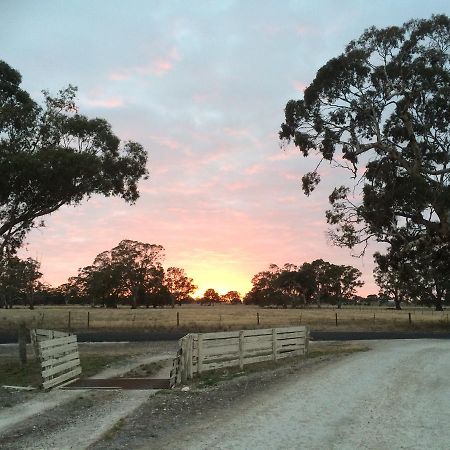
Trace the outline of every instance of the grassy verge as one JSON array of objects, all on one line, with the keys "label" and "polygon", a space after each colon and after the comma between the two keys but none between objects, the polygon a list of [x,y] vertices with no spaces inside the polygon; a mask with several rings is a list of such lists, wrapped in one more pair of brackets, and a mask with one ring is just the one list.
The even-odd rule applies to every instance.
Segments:
[{"label": "grassy verge", "polygon": [[[21,365],[17,357],[2,357],[2,363],[0,366],[0,386],[6,385],[17,386],[24,386],[39,387],[41,383],[40,366],[37,360],[31,360],[25,365]],[[118,360],[125,356],[97,354],[91,354],[87,355],[80,355],[80,359],[82,370],[81,378],[86,378],[94,375]]]},{"label": "grassy verge", "polygon": [[143,364],[137,367],[122,375],[121,377],[132,378],[149,378],[163,368],[165,366],[160,362],[152,362],[154,363]]}]

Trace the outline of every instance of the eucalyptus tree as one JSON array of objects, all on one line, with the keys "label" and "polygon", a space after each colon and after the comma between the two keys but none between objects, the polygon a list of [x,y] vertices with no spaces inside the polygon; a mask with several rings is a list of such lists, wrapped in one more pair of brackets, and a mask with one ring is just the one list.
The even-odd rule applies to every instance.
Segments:
[{"label": "eucalyptus tree", "polygon": [[336,186],[329,196],[331,207],[326,214],[332,240],[338,245],[352,248],[372,238],[390,244],[394,239],[407,245],[418,240],[436,239],[448,244],[450,240],[450,62],[449,58],[450,38],[450,19],[445,15],[435,15],[427,20],[412,20],[401,26],[394,26],[382,29],[370,28],[358,39],[350,42],[342,54],[332,59],[319,69],[314,80],[304,92],[303,99],[288,101],[285,110],[285,121],[281,126],[280,137],[283,142],[293,142],[305,157],[318,157],[317,168],[303,176],[302,183],[305,194],[310,195],[320,181],[320,168],[324,163],[349,170],[349,182],[341,186]]},{"label": "eucalyptus tree", "polygon": [[137,184],[140,179],[147,177],[147,153],[139,143],[130,141],[123,144],[113,132],[110,125],[106,120],[98,118],[90,119],[79,113],[75,100],[76,88],[70,85],[54,96],[45,91],[43,105],[37,104],[21,86],[21,74],[4,62],[0,60],[0,257],[5,254],[14,254],[31,228],[43,225],[42,218],[54,212],[64,205],[78,205],[84,200],[96,194],[122,197],[127,203],[134,203],[139,197]]},{"label": "eucalyptus tree", "polygon": [[184,270],[180,268],[174,267],[170,267],[165,271],[164,281],[164,285],[166,286],[172,297],[172,307],[176,302],[180,304],[184,301],[188,299],[193,292],[197,289],[197,286],[193,283],[193,279],[187,276]]},{"label": "eucalyptus tree", "polygon": [[28,258],[24,260],[15,256],[11,256],[0,260],[0,296],[2,300],[2,306],[6,308],[11,308],[16,302],[23,301],[28,303],[30,309],[34,309],[34,299],[35,293],[39,285],[39,280],[42,276],[40,270],[40,263],[32,258]]}]

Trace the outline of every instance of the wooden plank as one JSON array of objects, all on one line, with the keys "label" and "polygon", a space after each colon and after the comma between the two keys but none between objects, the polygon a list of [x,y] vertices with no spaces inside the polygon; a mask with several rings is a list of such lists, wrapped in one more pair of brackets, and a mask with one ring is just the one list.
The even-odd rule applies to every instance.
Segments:
[{"label": "wooden plank", "polygon": [[35,329],[36,335],[40,338],[52,339],[54,338],[65,337],[70,335],[70,333],[63,332],[54,330],[38,329]]},{"label": "wooden plank", "polygon": [[245,364],[249,364],[267,361],[271,361],[273,357],[271,352],[269,355],[262,355],[249,357],[245,357],[244,362]]},{"label": "wooden plank", "polygon": [[71,353],[75,351],[77,351],[78,347],[76,342],[74,343],[63,346],[61,346],[54,348],[46,349],[45,351],[41,351],[41,358],[46,359],[52,356],[61,355],[65,353]]},{"label": "wooden plank", "polygon": [[55,347],[67,344],[70,344],[74,342],[77,342],[77,337],[74,335],[70,336],[62,337],[51,339],[39,342],[39,346],[41,350],[41,351],[46,349]]},{"label": "wooden plank", "polygon": [[216,362],[232,360],[239,360],[239,353],[237,352],[233,354],[223,355],[216,355],[208,357],[204,357],[202,365],[210,364]]},{"label": "wooden plank", "polygon": [[61,364],[78,358],[79,360],[79,355],[78,350],[74,352],[70,353],[57,357],[54,358],[50,357],[47,359],[41,361],[41,367],[44,369],[51,366],[55,365],[55,363]]},{"label": "wooden plank", "polygon": [[259,350],[264,349],[271,350],[272,348],[272,338],[270,341],[262,342],[255,342],[247,343],[249,342],[245,341],[245,349],[250,351],[251,350]]},{"label": "wooden plank", "polygon": [[235,359],[233,360],[224,361],[216,362],[212,362],[207,364],[203,364],[203,366],[202,371],[206,371],[218,369],[226,367],[231,367],[238,366],[239,364],[239,359]]},{"label": "wooden plank", "polygon": [[278,354],[278,358],[277,359],[289,357],[300,356],[306,355],[305,354],[304,350],[296,350],[298,351],[287,352]]},{"label": "wooden plank", "polygon": [[264,336],[251,336],[244,338],[245,340],[245,345],[259,344],[264,343],[268,345],[272,345],[272,333],[271,333]]},{"label": "wooden plank", "polygon": [[198,334],[198,339],[197,358],[197,369],[198,373],[201,373],[203,370],[202,359],[203,361],[203,350],[204,352],[203,343],[203,334]]},{"label": "wooden plank", "polygon": [[265,349],[253,350],[251,351],[247,350],[244,352],[244,356],[245,358],[247,357],[259,355],[273,354],[271,347],[270,349]]},{"label": "wooden plank", "polygon": [[218,355],[231,353],[235,353],[239,351],[239,341],[235,344],[226,346],[214,347],[204,347],[203,351],[203,355],[207,356],[208,355]]},{"label": "wooden plank", "polygon": [[240,369],[243,369],[244,365],[244,355],[245,347],[244,349],[245,343],[244,336],[244,332],[242,329],[239,333],[239,365]]},{"label": "wooden plank", "polygon": [[78,358],[61,364],[58,364],[47,369],[42,371],[42,376],[43,378],[47,378],[56,374],[65,372],[69,369],[80,366],[80,361]]},{"label": "wooden plank", "polygon": [[230,345],[234,345],[238,346],[239,344],[239,338],[236,338],[232,337],[234,338],[223,339],[213,340],[209,340],[203,341],[203,347],[206,348],[218,348],[225,347]]},{"label": "wooden plank", "polygon": [[303,345],[293,345],[289,346],[285,346],[280,348],[279,346],[278,351],[279,353],[289,351],[301,349],[305,348],[304,347]]},{"label": "wooden plank", "polygon": [[187,378],[192,380],[193,376],[193,335],[189,334],[188,345],[188,357]]},{"label": "wooden plank", "polygon": [[72,378],[74,378],[78,375],[81,374],[81,369],[82,368],[78,367],[73,370],[64,374],[46,381],[44,381],[42,385],[44,389],[47,389],[55,386]]},{"label": "wooden plank", "polygon": [[248,330],[244,330],[244,333],[245,337],[256,336],[264,336],[268,335],[271,336],[272,334],[272,329],[268,328],[270,329],[264,329]]},{"label": "wooden plank", "polygon": [[277,334],[277,339],[279,340],[298,339],[305,339],[306,335],[306,333],[301,332],[298,333],[289,333]]},{"label": "wooden plank", "polygon": [[276,332],[279,333],[296,332],[301,331],[305,331],[306,327],[307,326],[292,326],[294,327],[289,327],[275,328]]},{"label": "wooden plank", "polygon": [[[228,332],[219,332],[205,333],[201,333],[201,334],[203,341],[205,341],[213,339],[222,339],[235,338],[239,338],[239,331],[232,331]],[[200,338],[200,333],[199,336]]]}]

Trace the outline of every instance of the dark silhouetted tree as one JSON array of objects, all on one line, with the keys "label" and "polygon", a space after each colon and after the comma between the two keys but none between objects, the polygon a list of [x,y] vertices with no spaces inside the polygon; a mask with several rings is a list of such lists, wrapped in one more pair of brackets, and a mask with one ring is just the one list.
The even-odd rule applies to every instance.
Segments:
[{"label": "dark silhouetted tree", "polygon": [[79,114],[75,102],[75,88],[71,86],[59,92],[56,98],[44,91],[45,101],[44,106],[40,106],[21,87],[21,74],[0,60],[0,257],[5,254],[13,254],[21,244],[27,232],[33,227],[43,225],[42,218],[65,205],[76,205],[95,194],[122,197],[127,203],[134,203],[139,196],[137,182],[147,176],[147,155],[141,145],[131,141],[121,145],[119,138],[114,135],[108,122],[100,118],[91,119]]},{"label": "dark silhouetted tree", "polygon": [[188,277],[183,269],[174,267],[169,267],[165,274],[164,280],[164,284],[167,288],[172,296],[172,305],[176,302],[180,304],[185,301],[189,300],[191,294],[197,289],[197,285],[193,284],[193,279]]},{"label": "dark silhouetted tree", "polygon": [[331,208],[326,214],[327,220],[331,226],[330,235],[336,244],[351,248],[372,238],[389,243],[395,240],[403,246],[415,241],[433,239],[448,244],[450,240],[450,129],[450,19],[444,15],[437,15],[428,20],[413,20],[399,27],[394,26],[382,29],[370,28],[357,40],[350,42],[343,54],[332,59],[319,69],[314,80],[305,91],[303,99],[288,101],[285,110],[285,122],[281,125],[280,137],[283,141],[292,142],[306,156],[317,153],[320,159],[317,168],[303,177],[303,190],[308,196],[320,181],[319,166],[325,162],[349,170],[355,185],[337,186],[329,197]]}]

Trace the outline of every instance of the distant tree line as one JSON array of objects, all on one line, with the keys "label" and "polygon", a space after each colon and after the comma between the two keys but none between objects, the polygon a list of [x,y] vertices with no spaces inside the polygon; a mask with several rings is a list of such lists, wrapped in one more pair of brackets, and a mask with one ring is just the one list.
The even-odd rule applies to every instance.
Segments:
[{"label": "distant tree line", "polygon": [[361,272],[352,266],[342,265],[336,265],[326,261],[320,259],[298,266],[287,263],[281,268],[274,264],[270,265],[268,270],[257,273],[252,280],[253,288],[245,295],[244,304],[254,304],[262,306],[303,307],[313,304],[320,308],[322,302],[335,304],[340,308],[343,302],[350,301],[353,297],[357,289],[365,284],[360,280]]},{"label": "distant tree line", "polygon": [[35,303],[48,304],[81,304],[114,308],[121,304],[128,305],[135,309],[139,306],[152,307],[181,304],[193,301],[191,295],[197,288],[192,279],[186,275],[184,269],[173,267],[164,270],[161,264],[164,257],[164,247],[130,240],[123,240],[115,247],[96,256],[92,264],[79,270],[78,275],[70,278],[67,282],[55,288],[45,285],[39,281],[42,275],[39,271],[39,264],[34,259],[21,260],[16,257],[5,259],[0,274],[0,298],[2,307],[11,307],[16,304],[27,304],[32,308]]}]

